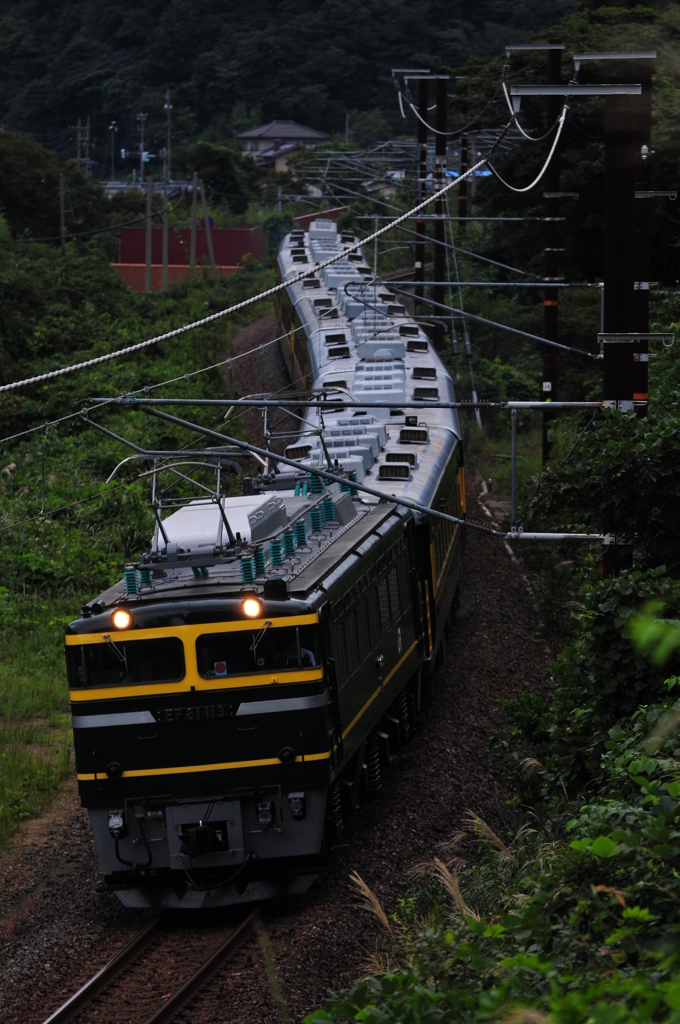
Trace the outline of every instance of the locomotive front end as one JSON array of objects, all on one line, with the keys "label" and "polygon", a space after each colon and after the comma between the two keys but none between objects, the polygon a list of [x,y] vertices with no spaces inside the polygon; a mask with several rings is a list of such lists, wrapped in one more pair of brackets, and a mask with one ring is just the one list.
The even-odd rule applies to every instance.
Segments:
[{"label": "locomotive front end", "polygon": [[82,804],[88,808],[101,867],[108,885],[130,906],[204,906],[238,902],[305,890],[318,872],[331,763],[331,725],[318,612],[303,600],[270,600],[254,592],[216,599],[126,601],[101,609],[102,601],[68,627],[66,648],[78,781]]}]

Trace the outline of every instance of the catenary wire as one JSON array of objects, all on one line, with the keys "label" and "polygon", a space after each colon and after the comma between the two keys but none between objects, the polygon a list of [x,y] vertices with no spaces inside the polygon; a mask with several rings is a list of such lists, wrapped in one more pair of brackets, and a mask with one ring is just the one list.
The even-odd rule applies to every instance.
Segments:
[{"label": "catenary wire", "polygon": [[[417,118],[428,130],[437,135],[452,136],[462,135],[470,129],[483,115],[496,99],[500,87],[498,87],[491,98],[486,105],[475,118],[462,128],[447,132],[441,132],[430,125],[422,118],[414,104],[408,100],[409,106]],[[401,99],[401,90],[399,94]]]},{"label": "catenary wire", "polygon": [[503,179],[489,160],[486,161],[489,168],[502,184],[507,188],[516,193],[524,193],[532,190],[539,182],[545,173],[551,161],[563,128],[568,107],[565,102],[559,121],[557,131],[547,158],[541,170],[538,175],[531,184],[522,188],[517,188],[511,185]]},{"label": "catenary wire", "polygon": [[[542,141],[549,136],[559,122],[559,116],[548,130],[542,135],[538,137],[533,137],[527,134],[520,125],[518,120],[515,121],[515,125],[523,137],[528,140],[534,142]],[[505,82],[503,82],[502,87],[504,92],[508,107],[511,113],[514,113],[510,99],[507,92]]]},{"label": "catenary wire", "polygon": [[[190,378],[231,363],[251,355],[259,353],[261,349],[265,348],[280,341],[285,337],[302,329],[302,325],[278,337],[237,355],[224,358],[218,362],[164,381],[141,388],[137,388],[129,393],[135,395],[181,381],[186,381]],[[80,411],[49,421],[45,422],[21,432],[0,439],[0,445],[56,425],[81,416],[81,412]],[[99,407],[118,401],[118,395],[102,403]]]},{"label": "catenary wire", "polygon": [[[178,337],[190,331],[214,322],[273,295],[308,277],[313,276],[321,270],[343,258],[363,245],[361,241],[357,241],[338,253],[290,279],[207,317],[134,345],[66,367],[9,384],[0,386],[0,393],[43,382],[92,366],[102,364],[143,349],[171,338]],[[363,244],[373,241],[392,228],[398,225],[446,194],[451,189],[489,162],[489,157],[505,136],[515,121],[511,121],[500,129],[490,148],[488,155],[479,160],[466,174],[458,177],[411,209],[376,231],[365,240]]]}]

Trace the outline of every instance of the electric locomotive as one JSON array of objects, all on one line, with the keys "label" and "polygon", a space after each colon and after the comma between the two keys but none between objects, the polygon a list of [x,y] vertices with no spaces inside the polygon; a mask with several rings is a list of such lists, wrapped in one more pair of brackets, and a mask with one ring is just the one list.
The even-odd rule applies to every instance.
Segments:
[{"label": "electric locomotive", "polygon": [[[377,281],[358,252],[280,292],[278,307],[284,357],[295,385],[324,399],[306,412],[298,437],[285,451],[295,470],[272,458],[260,476],[242,480],[242,496],[224,497],[219,484],[224,452],[215,448],[216,493],[177,507],[155,507],[156,527],[150,546],[120,582],[88,604],[66,631],[66,649],[79,793],[89,814],[105,883],[127,906],[206,907],[301,893],[319,876],[326,844],[341,831],[344,818],[378,789],[388,754],[407,740],[427,696],[457,586],[464,539],[460,526],[413,512],[392,499],[401,497],[464,518],[464,472],[460,430],[455,410],[423,407],[422,402],[454,399],[453,383],[425,334],[383,282]],[[355,240],[321,219],[284,239],[277,262],[284,283]],[[325,468],[344,481],[334,484],[317,474]],[[333,408],[333,396],[351,400],[352,408]],[[385,496],[366,495],[358,486],[365,482]]]}]

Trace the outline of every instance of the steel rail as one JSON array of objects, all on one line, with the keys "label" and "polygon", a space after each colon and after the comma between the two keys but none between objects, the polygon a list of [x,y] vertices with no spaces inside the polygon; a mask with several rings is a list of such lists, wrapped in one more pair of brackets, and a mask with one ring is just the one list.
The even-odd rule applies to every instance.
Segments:
[{"label": "steel rail", "polygon": [[110,984],[127,965],[155,936],[164,917],[160,913],[151,923],[139,933],[111,960],[105,965],[60,1007],[45,1020],[42,1024],[56,1024],[70,1019],[75,1015],[103,989]]},{"label": "steel rail", "polygon": [[246,919],[239,926],[183,984],[169,998],[152,1016],[148,1018],[145,1024],[164,1024],[169,1021],[190,1001],[193,996],[219,968],[224,960],[238,947],[251,929],[258,911],[256,909],[250,913]]},{"label": "steel rail", "polygon": [[[160,914],[139,933],[111,960],[63,1004],[45,1020],[42,1024],[60,1024],[78,1014],[94,998],[113,982],[124,969],[148,944],[158,934],[165,915]],[[144,1024],[160,1024],[171,1019],[192,998],[195,993],[221,965],[225,958],[237,948],[252,928],[258,910],[254,910],[212,953],[204,962],[148,1019]]]}]

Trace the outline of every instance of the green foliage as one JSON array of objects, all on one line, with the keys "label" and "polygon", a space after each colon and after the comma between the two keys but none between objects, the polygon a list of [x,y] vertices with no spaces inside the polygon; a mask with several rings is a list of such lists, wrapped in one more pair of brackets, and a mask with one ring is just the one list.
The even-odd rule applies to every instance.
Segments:
[{"label": "green foliage", "polygon": [[563,828],[565,839],[557,843],[548,832],[524,828],[507,848],[483,823],[467,841],[477,844],[476,862],[459,873],[462,898],[442,918],[423,928],[402,915],[402,932],[396,950],[402,965],[389,973],[363,979],[326,1009],[308,1015],[306,1024],[316,1021],[446,1022],[501,1018],[540,1022],[545,1014],[560,1024],[621,1021],[676,1022],[680,1005],[680,908],[675,893],[680,862],[680,786],[674,739],[669,738],[653,758],[645,752],[644,739],[668,710],[663,704],[635,712],[627,729],[613,730],[600,764],[606,796],[581,806]]},{"label": "green foliage", "polygon": [[[154,153],[166,143],[166,121],[162,95],[169,84],[173,105],[173,132],[177,144],[188,144],[201,135],[212,142],[230,138],[234,132],[274,118],[289,118],[324,130],[344,132],[346,110],[381,111],[395,129],[401,124],[390,79],[390,68],[462,64],[470,52],[496,52],[508,38],[541,28],[575,6],[573,0],[482,0],[474,7],[461,1],[423,0],[414,7],[392,0],[386,3],[330,0],[274,3],[262,0],[246,5],[230,0],[218,4],[184,0],[168,5],[155,0],[135,6],[121,0],[102,5],[89,0],[63,0],[47,5],[36,0],[8,0],[0,13],[0,117],[17,129],[43,130],[47,121],[69,126],[79,114],[90,115],[95,158],[103,167],[110,166],[108,122],[113,118],[119,126],[115,147],[138,148],[137,111],[149,111],[146,138]],[[69,145],[62,128],[55,144]]]},{"label": "green foliage", "polygon": [[176,152],[173,161],[174,174],[190,178],[194,171],[212,194],[224,199],[229,210],[238,214],[245,213],[256,188],[256,181],[261,175],[252,159],[242,155],[240,148],[234,145],[218,145],[203,141],[192,145],[183,147]]},{"label": "green foliage", "polygon": [[643,567],[665,563],[673,573],[680,569],[680,541],[674,523],[680,495],[680,478],[677,473],[677,460],[680,453],[680,409],[676,399],[667,405],[660,395],[646,420],[637,420],[633,414],[613,412],[604,415],[582,439],[576,456],[565,463],[550,466],[538,482],[527,507],[525,522],[530,529],[537,523],[558,522],[579,532],[604,532],[620,534],[634,542],[636,559]]}]

